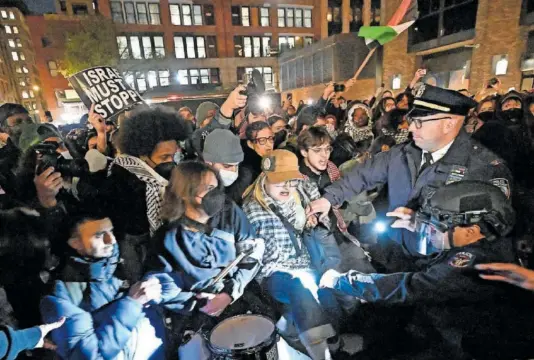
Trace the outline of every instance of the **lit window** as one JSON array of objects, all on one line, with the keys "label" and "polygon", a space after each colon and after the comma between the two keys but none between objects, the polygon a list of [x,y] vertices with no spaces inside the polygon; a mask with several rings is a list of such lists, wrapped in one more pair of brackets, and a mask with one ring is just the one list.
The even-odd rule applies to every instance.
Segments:
[{"label": "lit window", "polygon": [[198,58],[206,58],[206,56],[205,41],[203,37],[197,37],[197,50]]},{"label": "lit window", "polygon": [[1,16],[3,19],[7,19],[8,17],[8,15],[6,11],[5,10],[1,10]]},{"label": "lit window", "polygon": [[151,88],[157,87],[158,86],[157,77],[157,72],[155,71],[148,71],[148,77],[147,75],[148,81],[148,86]]},{"label": "lit window", "polygon": [[199,70],[197,69],[190,69],[189,72],[190,79],[190,83],[193,85],[198,84],[199,80]]},{"label": "lit window", "polygon": [[127,85],[134,89],[136,88],[135,84],[135,80],[134,75],[132,72],[126,72],[122,74]]},{"label": "lit window", "polygon": [[242,8],[241,6],[241,25],[244,26],[250,26],[250,8],[248,7],[243,6]]},{"label": "lit window", "polygon": [[508,62],[507,55],[496,55],[493,60],[495,65],[495,75],[506,75],[508,67]]},{"label": "lit window", "polygon": [[142,3],[136,3],[137,11],[138,23],[141,24],[148,24],[148,15],[147,11],[146,4]]},{"label": "lit window", "polygon": [[152,51],[152,47],[151,38],[147,36],[143,36],[142,39],[143,48],[144,58],[147,59],[151,59],[153,56]]},{"label": "lit window", "polygon": [[295,9],[295,27],[302,27],[303,25],[303,10],[301,9]]},{"label": "lit window", "polygon": [[22,98],[24,99],[28,99],[29,97],[29,95],[27,91],[22,91]]},{"label": "lit window", "polygon": [[183,37],[174,37],[175,53],[176,58],[179,59],[184,59],[185,57],[185,50],[183,41]]},{"label": "lit window", "polygon": [[313,43],[313,37],[305,37],[304,40],[304,44],[305,46],[312,45]]},{"label": "lit window", "polygon": [[130,57],[127,41],[127,37],[125,36],[117,36],[117,42],[119,53],[119,58],[122,59],[129,59]]},{"label": "lit window", "polygon": [[395,90],[400,89],[401,87],[401,75],[396,75],[393,77],[392,84],[392,89]]},{"label": "lit window", "polygon": [[278,27],[285,27],[285,9],[278,9]]},{"label": "lit window", "polygon": [[140,48],[139,38],[135,36],[131,36],[130,38],[130,42],[132,53],[133,58],[136,59],[142,59],[141,46]]},{"label": "lit window", "polygon": [[159,70],[159,74],[160,86],[169,86],[169,80],[170,74],[169,70]]},{"label": "lit window", "polygon": [[126,17],[126,22],[130,24],[136,24],[135,7],[133,2],[125,2],[124,5]]},{"label": "lit window", "polygon": [[52,77],[56,77],[58,74],[57,63],[54,61],[48,61],[48,66],[50,73],[50,74]]},{"label": "lit window", "polygon": [[18,73],[22,73],[22,68],[19,66],[16,67],[16,72]]},{"label": "lit window", "polygon": [[5,26],[5,31],[7,34],[11,34],[12,32],[12,30],[10,26],[6,25]]},{"label": "lit window", "polygon": [[305,9],[304,12],[304,27],[309,28],[313,27],[312,26],[312,10],[309,9]]},{"label": "lit window", "polygon": [[195,42],[193,37],[186,37],[186,41],[187,57],[190,58],[196,58],[195,49]]},{"label": "lit window", "polygon": [[9,13],[9,18],[12,20],[16,19],[15,18],[15,16],[13,12],[11,10]]},{"label": "lit window", "polygon": [[20,79],[19,84],[21,86],[27,86],[27,84],[24,79]]},{"label": "lit window", "polygon": [[27,74],[28,72],[29,74],[29,71],[27,67],[23,66],[22,68],[22,72]]},{"label": "lit window", "polygon": [[286,26],[289,27],[294,27],[294,9],[288,8],[290,9],[286,9]]},{"label": "lit window", "polygon": [[193,8],[193,24],[196,25],[202,25],[202,7],[199,5],[194,5]]},{"label": "lit window", "polygon": [[122,3],[118,1],[112,1],[111,4],[111,12],[112,18],[115,23],[123,23],[124,21]]},{"label": "lit window", "polygon": [[265,8],[264,7],[260,8],[260,24],[262,27],[266,27],[270,26],[269,8]]},{"label": "lit window", "polygon": [[11,52],[12,57],[13,61],[17,61],[19,60],[18,53],[16,52]]},{"label": "lit window", "polygon": [[15,41],[13,39],[9,39],[8,41],[9,47],[14,48],[15,48]]},{"label": "lit window", "polygon": [[16,46],[20,48],[21,46],[22,48],[22,44],[21,39],[17,38],[15,40],[16,42]]},{"label": "lit window", "polygon": [[147,85],[145,73],[139,72],[136,73],[137,81],[137,89],[141,92],[143,92],[147,90]]},{"label": "lit window", "polygon": [[21,52],[20,55],[20,59],[24,61],[25,60],[26,60],[24,53]]},{"label": "lit window", "polygon": [[34,93],[31,89],[29,92],[30,98],[34,98]]},{"label": "lit window", "polygon": [[188,85],[189,83],[188,75],[188,71],[186,70],[179,70],[178,73],[178,83],[181,85]]},{"label": "lit window", "polygon": [[252,57],[252,47],[251,38],[249,37],[244,37],[243,41],[244,51],[244,56],[247,57]]},{"label": "lit window", "polygon": [[160,16],[160,11],[159,4],[149,4],[149,9],[151,24],[154,25],[160,25],[161,21]]},{"label": "lit window", "polygon": [[261,57],[261,39],[258,37],[254,37],[253,40],[253,56],[256,57]]},{"label": "lit window", "polygon": [[200,75],[201,83],[206,84],[210,83],[209,82],[209,73],[208,69],[200,69]]},{"label": "lit window", "polygon": [[183,25],[187,26],[191,26],[192,24],[191,10],[191,6],[189,5],[182,5],[183,23]]},{"label": "lit window", "polygon": [[156,58],[164,58],[165,56],[165,49],[163,39],[164,38],[160,36],[156,36],[152,39],[154,39],[155,53]]},{"label": "lit window", "polygon": [[18,27],[17,26],[13,26],[13,32],[14,34],[18,34],[19,32]]},{"label": "lit window", "polygon": [[173,5],[171,4],[170,6],[171,22],[174,25],[181,25],[181,14],[180,5]]}]

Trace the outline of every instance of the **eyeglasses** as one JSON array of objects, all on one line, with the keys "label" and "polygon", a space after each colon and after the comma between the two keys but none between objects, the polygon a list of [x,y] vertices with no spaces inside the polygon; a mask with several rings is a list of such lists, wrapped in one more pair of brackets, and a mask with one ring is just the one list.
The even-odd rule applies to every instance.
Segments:
[{"label": "eyeglasses", "polygon": [[252,141],[260,145],[264,145],[268,142],[275,144],[274,143],[274,136],[269,136],[271,137],[267,137],[257,138]]},{"label": "eyeglasses", "polygon": [[297,188],[299,183],[299,180],[290,180],[283,183],[284,184],[276,185],[276,187],[281,188],[288,188],[286,187],[293,188]]},{"label": "eyeglasses", "polygon": [[331,153],[333,151],[333,147],[331,146],[327,146],[329,147],[322,147],[324,148],[318,147],[314,148],[310,148],[310,150],[317,154],[324,153],[327,155]]},{"label": "eyeglasses", "polygon": [[416,129],[421,129],[423,123],[428,122],[434,121],[447,119],[451,119],[451,117],[443,117],[430,119],[426,119],[416,118],[409,116],[407,116],[406,119],[409,124],[410,124],[413,122],[415,125]]}]

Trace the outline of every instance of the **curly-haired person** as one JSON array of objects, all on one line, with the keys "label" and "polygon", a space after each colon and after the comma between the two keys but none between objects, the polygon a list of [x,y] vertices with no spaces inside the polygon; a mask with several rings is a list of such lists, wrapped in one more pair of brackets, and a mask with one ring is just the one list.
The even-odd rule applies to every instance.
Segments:
[{"label": "curly-haired person", "polygon": [[172,170],[181,158],[181,150],[179,146],[179,141],[183,141],[189,136],[191,131],[187,123],[177,112],[165,107],[157,107],[138,111],[132,114],[120,129],[118,143],[120,154],[113,162],[109,169],[108,178],[103,200],[109,209],[121,249],[121,255],[125,262],[126,275],[129,280],[137,280],[141,273],[146,244],[150,237],[161,224],[160,213],[161,204],[166,186]]}]

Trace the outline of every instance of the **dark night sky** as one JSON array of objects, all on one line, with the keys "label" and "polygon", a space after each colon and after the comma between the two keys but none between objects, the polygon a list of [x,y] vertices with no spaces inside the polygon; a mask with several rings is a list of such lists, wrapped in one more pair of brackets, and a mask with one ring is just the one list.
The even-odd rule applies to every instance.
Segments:
[{"label": "dark night sky", "polygon": [[24,2],[32,12],[40,14],[45,13],[55,12],[55,1],[53,0],[23,0]]}]

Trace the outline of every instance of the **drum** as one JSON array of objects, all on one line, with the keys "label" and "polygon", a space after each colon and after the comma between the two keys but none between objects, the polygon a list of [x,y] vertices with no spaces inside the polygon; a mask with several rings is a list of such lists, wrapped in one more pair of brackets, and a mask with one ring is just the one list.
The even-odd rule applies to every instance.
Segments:
[{"label": "drum", "polygon": [[211,332],[209,336],[208,346],[212,354],[212,360],[278,360],[278,352],[277,348],[278,336],[275,329],[275,324],[267,318],[259,315],[238,315],[227,319],[218,324]]}]

